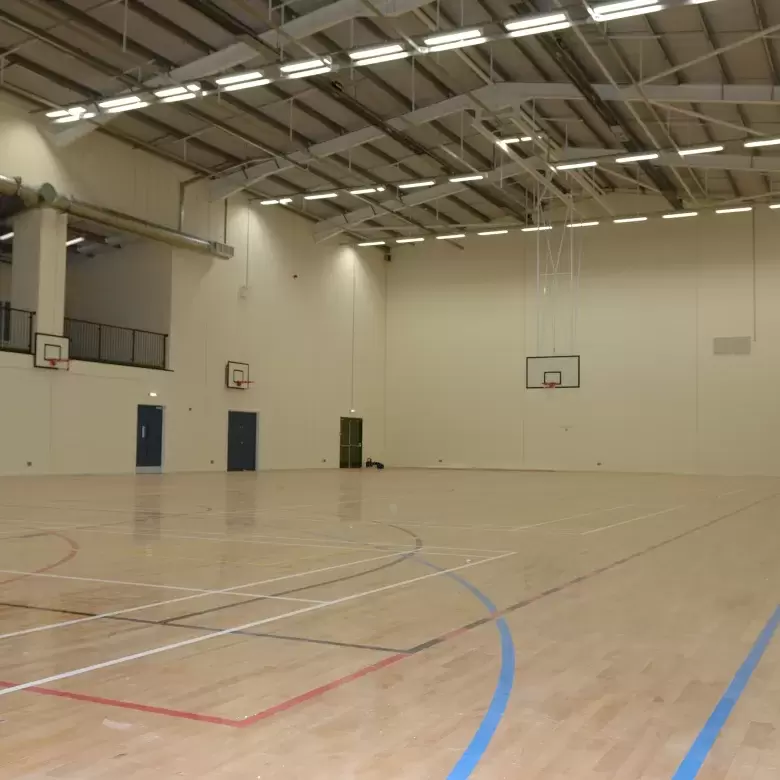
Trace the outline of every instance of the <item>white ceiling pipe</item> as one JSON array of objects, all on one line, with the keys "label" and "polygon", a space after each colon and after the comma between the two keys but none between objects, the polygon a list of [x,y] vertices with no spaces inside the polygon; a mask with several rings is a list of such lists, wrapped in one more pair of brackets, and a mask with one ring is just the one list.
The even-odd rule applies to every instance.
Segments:
[{"label": "white ceiling pipe", "polygon": [[123,213],[61,195],[51,184],[46,183],[37,190],[40,204],[84,219],[122,231],[201,254],[229,259],[233,256],[234,251],[232,247],[185,233]]}]

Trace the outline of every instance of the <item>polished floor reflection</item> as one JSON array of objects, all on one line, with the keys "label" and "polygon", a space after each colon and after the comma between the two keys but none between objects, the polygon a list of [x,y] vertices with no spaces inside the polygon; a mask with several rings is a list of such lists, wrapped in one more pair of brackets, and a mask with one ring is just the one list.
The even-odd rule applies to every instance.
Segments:
[{"label": "polished floor reflection", "polygon": [[0,479],[0,779],[229,778],[360,780],[498,780],[777,779],[780,775],[780,640],[774,637],[780,580],[780,480],[597,474],[385,470],[365,472],[320,471],[123,477],[65,477]]}]

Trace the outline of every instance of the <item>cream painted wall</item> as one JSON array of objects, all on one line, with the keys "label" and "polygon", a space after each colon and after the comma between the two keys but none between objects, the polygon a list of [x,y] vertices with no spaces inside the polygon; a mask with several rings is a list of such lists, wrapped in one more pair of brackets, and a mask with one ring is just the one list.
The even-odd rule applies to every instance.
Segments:
[{"label": "cream painted wall", "polygon": [[[568,277],[562,278],[560,290],[540,299],[536,291],[536,237],[515,235],[466,240],[464,252],[442,241],[397,251],[388,273],[387,384],[387,458],[392,465],[588,469],[780,475],[780,408],[775,395],[780,382],[780,251],[780,222],[775,211],[755,211],[755,256],[752,215],[703,216],[698,219],[601,227],[578,231],[584,246],[578,305],[567,295]],[[576,352],[582,355],[582,387],[578,390],[525,390],[525,357],[553,350],[553,320],[558,353]],[[753,336],[755,314],[756,339],[751,356],[713,356],[714,336]],[[572,315],[576,313],[576,337],[572,344]],[[754,255],[756,304],[753,308]]]},{"label": "cream painted wall", "polygon": [[[361,255],[352,247],[314,244],[310,228],[289,211],[251,207],[238,197],[229,203],[227,239],[238,249],[234,261],[211,261],[181,252],[174,252],[171,360],[178,396],[186,401],[177,406],[181,436],[171,444],[170,456],[185,469],[209,468],[211,458],[219,459],[226,446],[225,409],[260,412],[260,465],[264,468],[337,467],[339,420],[353,408],[365,421],[365,453],[382,458],[384,447],[384,326],[385,262],[375,253]],[[248,362],[254,385],[246,392],[224,388],[224,367],[228,360]],[[208,447],[198,449],[190,439],[197,433],[188,423],[196,414],[206,427]],[[352,392],[353,304],[354,310],[354,398]],[[175,338],[176,332],[186,333],[186,338]]]},{"label": "cream painted wall", "polygon": [[10,301],[11,293],[11,265],[4,262],[0,262],[0,300],[5,301]]},{"label": "cream painted wall", "polygon": [[[332,243],[315,245],[310,223],[282,209],[255,207],[244,197],[231,198],[226,214],[224,203],[208,204],[204,187],[192,186],[187,192],[185,230],[234,245],[237,254],[230,262],[167,249],[133,259],[138,247],[93,259],[79,258],[69,264],[68,311],[73,316],[138,326],[159,316],[167,299],[170,328],[170,371],[164,372],[74,362],[69,373],[33,369],[31,357],[0,352],[0,384],[3,388],[0,421],[4,444],[0,448],[0,473],[114,473],[134,470],[136,405],[151,402],[165,407],[164,468],[169,471],[226,469],[227,412],[232,409],[259,413],[259,464],[261,468],[326,468],[338,466],[339,418],[354,408],[364,419],[366,455],[384,456],[385,263],[378,254]],[[156,222],[175,225],[179,215],[179,184],[192,173],[94,133],[64,150],[52,148],[43,134],[20,110],[0,105],[0,174],[21,176],[28,185],[50,182],[67,193]],[[255,384],[248,391],[227,390],[223,384],[227,360],[248,361]],[[138,292],[154,285],[152,312],[140,309]]]},{"label": "cream painted wall", "polygon": [[108,250],[92,256],[72,254],[68,257],[66,281],[66,317],[161,333],[169,333],[171,296],[173,248],[160,243],[149,241],[139,241],[115,250]]},{"label": "cream painted wall", "polygon": [[191,172],[160,160],[140,149],[136,149],[95,132],[64,148],[51,146],[46,134],[46,120],[36,120],[6,94],[0,98],[0,173],[7,176],[21,177],[26,185],[37,186],[49,181],[60,192],[109,208],[129,213],[141,218],[175,227],[178,219],[179,182],[192,176]]}]

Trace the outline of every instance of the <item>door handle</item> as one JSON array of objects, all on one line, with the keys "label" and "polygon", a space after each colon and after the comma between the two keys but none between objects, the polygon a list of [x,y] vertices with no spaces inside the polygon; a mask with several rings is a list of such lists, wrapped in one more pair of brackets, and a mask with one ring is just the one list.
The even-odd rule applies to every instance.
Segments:
[{"label": "door handle", "polygon": [[147,426],[143,425],[141,427],[141,438],[144,439],[146,438],[146,427]]}]

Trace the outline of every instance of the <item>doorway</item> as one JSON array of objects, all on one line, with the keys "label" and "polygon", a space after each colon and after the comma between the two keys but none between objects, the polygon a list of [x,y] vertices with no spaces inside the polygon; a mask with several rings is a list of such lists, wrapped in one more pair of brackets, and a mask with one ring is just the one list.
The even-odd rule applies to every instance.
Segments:
[{"label": "doorway", "polygon": [[363,422],[362,418],[341,417],[340,440],[340,468],[362,468],[362,456]]},{"label": "doorway", "polygon": [[136,471],[143,473],[155,473],[161,471],[162,463],[163,431],[163,407],[157,406],[139,405],[137,416],[137,440]]},{"label": "doorway", "polygon": [[255,471],[257,455],[257,414],[253,412],[228,411],[228,438],[227,471]]}]

